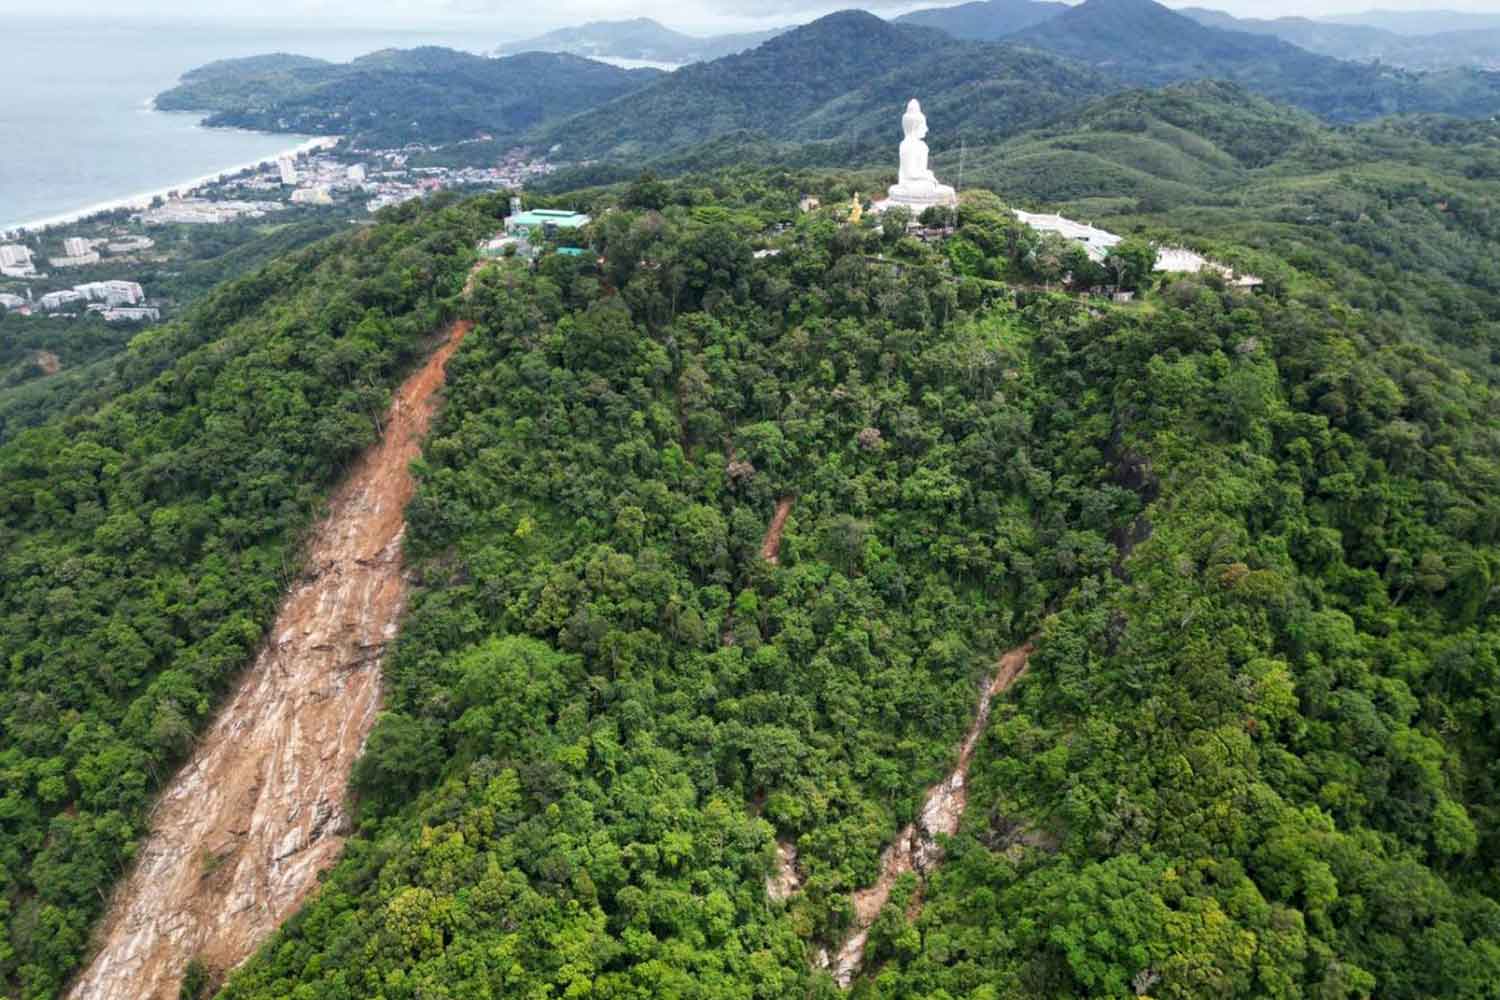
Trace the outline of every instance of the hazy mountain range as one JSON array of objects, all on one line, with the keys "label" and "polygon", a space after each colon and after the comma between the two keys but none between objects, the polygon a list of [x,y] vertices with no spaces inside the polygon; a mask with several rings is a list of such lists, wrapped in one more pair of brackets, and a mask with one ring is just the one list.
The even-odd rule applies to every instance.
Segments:
[{"label": "hazy mountain range", "polygon": [[[1240,18],[1208,7],[1181,8],[1178,12],[1209,27],[1275,37],[1315,53],[1349,61],[1377,61],[1404,68],[1435,70],[1470,66],[1491,69],[1500,66],[1500,15],[1451,11],[1370,11],[1358,14],[1323,17]],[[699,37],[679,32],[649,18],[584,23],[497,47],[497,56],[532,51],[560,52],[600,59],[635,60],[677,65],[711,60],[745,51],[788,29]],[[897,23],[938,29],[966,41],[999,41],[1063,15],[1070,6],[1057,0],[975,0],[966,3],[917,11],[895,18]]]},{"label": "hazy mountain range", "polygon": [[636,18],[627,20],[594,22],[560,29],[532,38],[503,44],[494,51],[496,55],[503,56],[534,51],[559,52],[592,58],[634,60],[673,64],[684,64],[715,59],[753,48],[785,30],[779,29],[758,32],[699,37],[673,30],[650,18]]},{"label": "hazy mountain range", "polygon": [[[1091,0],[1071,7],[1018,0],[990,0],[889,22],[864,11],[844,11],[777,35],[752,48],[664,73],[652,70],[626,71],[572,54],[535,52],[490,59],[436,48],[376,53],[343,65],[282,55],[230,61],[196,70],[158,101],[164,109],[208,111],[210,124],[318,134],[351,134],[371,143],[442,142],[488,134],[499,142],[553,149],[564,160],[657,157],[742,131],[775,141],[889,142],[899,104],[919,94],[949,141],[1013,133],[1087,99],[1125,88],[1217,79],[1335,121],[1357,121],[1391,114],[1434,113],[1487,118],[1500,110],[1500,76],[1466,68],[1418,73],[1375,62],[1338,59],[1264,33],[1227,29],[1147,0]],[[648,48],[655,22],[624,22],[641,33],[636,46],[611,49],[617,58],[683,57],[684,49]],[[1325,26],[1331,31],[1386,34],[1370,28]],[[623,35],[596,25],[595,41]]]}]

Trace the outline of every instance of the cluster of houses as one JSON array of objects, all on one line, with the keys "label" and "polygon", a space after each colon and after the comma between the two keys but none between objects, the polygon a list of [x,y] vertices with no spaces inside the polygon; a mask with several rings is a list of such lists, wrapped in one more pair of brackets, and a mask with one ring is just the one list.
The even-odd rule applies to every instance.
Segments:
[{"label": "cluster of houses", "polygon": [[71,288],[49,292],[34,300],[14,294],[0,294],[0,308],[29,315],[35,312],[56,313],[83,304],[87,311],[99,313],[106,322],[138,322],[159,320],[160,314],[156,307],[145,305],[145,295],[141,286],[135,282],[121,280],[106,280],[78,284]]}]

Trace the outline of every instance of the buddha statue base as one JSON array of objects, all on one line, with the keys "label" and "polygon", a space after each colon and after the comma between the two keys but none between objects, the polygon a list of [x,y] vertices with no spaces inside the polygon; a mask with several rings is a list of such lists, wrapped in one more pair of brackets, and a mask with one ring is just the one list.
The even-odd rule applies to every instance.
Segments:
[{"label": "buddha statue base", "polygon": [[941,184],[921,185],[907,185],[897,184],[888,188],[888,198],[880,205],[886,208],[899,205],[910,209],[916,215],[927,208],[936,206],[951,207],[958,205],[957,193],[951,186]]}]

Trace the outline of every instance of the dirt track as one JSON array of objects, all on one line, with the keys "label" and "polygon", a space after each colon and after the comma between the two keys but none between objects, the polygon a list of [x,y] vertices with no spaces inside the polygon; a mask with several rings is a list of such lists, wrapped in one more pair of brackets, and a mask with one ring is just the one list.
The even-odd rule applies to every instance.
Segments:
[{"label": "dirt track", "polygon": [[[975,751],[987,725],[995,697],[1007,690],[1024,671],[1033,648],[1029,643],[1002,655],[992,679],[981,691],[976,717],[961,746],[955,769],[946,780],[930,788],[918,820],[902,829],[882,854],[880,874],[873,886],[853,893],[854,923],[838,952],[825,963],[840,986],[847,989],[862,967],[869,930],[888,900],[899,876],[914,871],[924,877],[936,868],[942,857],[937,835],[955,836],[967,802],[966,778]],[[920,909],[920,887],[917,905]]]},{"label": "dirt track", "polygon": [[68,994],[75,1000],[176,1000],[183,971],[194,956],[216,971],[226,971],[246,958],[300,905],[321,872],[337,858],[346,835],[345,794],[351,767],[373,723],[380,700],[382,653],[395,634],[407,600],[401,558],[404,510],[416,487],[409,471],[437,405],[446,363],[470,327],[462,321],[451,328],[448,338],[400,388],[383,423],[384,437],[359,459],[310,540],[306,571],[284,600],[265,644],[187,763],[162,793],[131,876],[117,891],[97,937],[99,950]]},{"label": "dirt track", "polygon": [[763,541],[760,553],[762,559],[775,566],[779,561],[779,553],[786,522],[796,499],[789,496],[780,499]]}]

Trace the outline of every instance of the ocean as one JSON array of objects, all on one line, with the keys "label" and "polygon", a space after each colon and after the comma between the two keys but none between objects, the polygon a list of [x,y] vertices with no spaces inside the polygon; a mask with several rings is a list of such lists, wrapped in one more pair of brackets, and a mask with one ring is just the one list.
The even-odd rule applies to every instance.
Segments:
[{"label": "ocean", "polygon": [[153,96],[173,86],[182,73],[212,60],[272,52],[288,52],[341,61],[383,48],[441,45],[477,52],[491,50],[501,39],[480,29],[437,31],[357,28],[240,22],[34,18],[3,18],[7,89],[0,101],[0,231],[203,177],[291,149],[308,137],[201,128],[198,115],[156,112],[148,107]]}]

